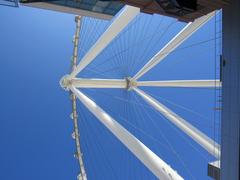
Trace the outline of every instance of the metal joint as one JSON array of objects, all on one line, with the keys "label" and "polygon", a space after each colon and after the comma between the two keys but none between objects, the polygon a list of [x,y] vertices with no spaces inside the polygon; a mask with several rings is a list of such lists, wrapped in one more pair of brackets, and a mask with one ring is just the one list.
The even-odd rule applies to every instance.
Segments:
[{"label": "metal joint", "polygon": [[136,81],[131,78],[132,77],[127,77],[126,80],[126,89],[129,91],[133,89],[133,88],[137,86],[137,85]]}]

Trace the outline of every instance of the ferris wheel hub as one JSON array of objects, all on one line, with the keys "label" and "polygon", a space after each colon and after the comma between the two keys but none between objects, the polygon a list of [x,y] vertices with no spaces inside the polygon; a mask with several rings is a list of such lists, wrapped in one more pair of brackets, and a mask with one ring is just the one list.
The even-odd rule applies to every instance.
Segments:
[{"label": "ferris wheel hub", "polygon": [[71,84],[71,80],[69,76],[70,75],[66,75],[61,78],[59,84],[60,82],[60,85],[64,90],[69,91],[69,89],[72,83]]}]

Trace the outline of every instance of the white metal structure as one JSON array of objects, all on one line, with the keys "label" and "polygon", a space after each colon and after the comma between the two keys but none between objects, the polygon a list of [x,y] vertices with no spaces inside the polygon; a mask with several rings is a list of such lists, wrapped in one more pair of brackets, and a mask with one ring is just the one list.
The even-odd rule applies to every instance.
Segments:
[{"label": "white metal structure", "polygon": [[136,86],[145,86],[162,87],[194,87],[198,88],[203,87],[201,88],[214,87],[221,87],[221,82],[218,80],[176,80],[174,81],[138,81]]},{"label": "white metal structure", "polygon": [[172,40],[170,40],[168,44],[167,44],[153,57],[149,61],[133,78],[135,80],[139,79],[142,76],[152,68],[158,64],[160,62],[167,56],[172,52],[186,40],[196,31],[206,23],[212,17],[213,17],[215,13],[213,12],[209,14],[198,19],[197,19],[193,22],[188,23]]},{"label": "white metal structure", "polygon": [[[213,156],[218,158],[220,154],[219,145],[195,127],[176,114],[159,102],[138,88],[142,86],[171,87],[183,87],[187,88],[192,87],[199,88],[209,88],[220,87],[221,85],[220,81],[210,80],[193,80],[159,81],[138,81],[139,78],[165,58],[170,53],[189,37],[211,18],[214,14],[214,12],[200,18],[189,24],[179,33],[144,66],[133,78],[119,79],[92,79],[76,78],[77,74],[82,71],[85,67],[95,59],[99,54],[121,31],[139,12],[139,9],[134,7],[126,6],[124,10],[115,19],[109,27],[92,47],[80,61],[80,62],[73,70],[70,75],[66,75],[61,79],[60,83],[63,88],[68,90],[73,93],[74,97],[77,97],[96,118],[105,126],[153,173],[157,178],[165,180],[171,179],[178,180],[184,179],[165,162],[122,126],[98,105],[92,100],[76,88],[123,88],[127,90],[133,90],[177,127],[205,149]],[[77,57],[77,51],[74,51],[74,58]]]},{"label": "white metal structure", "polygon": [[134,91],[138,94],[147,102],[163,115],[170,121],[194,140],[199,144],[211,154],[217,158],[218,158],[220,153],[219,150],[219,145],[217,145],[217,149],[215,142],[200,131],[182,118],[173,112],[155,99],[141,90],[137,88],[134,88]]},{"label": "white metal structure", "polygon": [[140,141],[129,132],[123,127],[107,113],[102,109],[93,101],[81,92],[74,87],[70,87],[70,89],[87,108],[92,113],[98,118],[100,122],[108,128],[126,147],[155,175],[160,178],[165,180],[169,180],[174,179],[181,180],[184,179],[180,176],[168,165],[155,154]]},{"label": "white metal structure", "polygon": [[121,13],[114,19],[112,23],[108,28],[102,35],[98,40],[86,54],[77,66],[75,70],[72,73],[71,71],[70,77],[72,78],[74,77],[80,72],[89,64],[93,61],[100,52],[117,36],[136,16],[140,11],[140,9],[138,8],[133,7],[129,6],[125,6],[125,7]]}]

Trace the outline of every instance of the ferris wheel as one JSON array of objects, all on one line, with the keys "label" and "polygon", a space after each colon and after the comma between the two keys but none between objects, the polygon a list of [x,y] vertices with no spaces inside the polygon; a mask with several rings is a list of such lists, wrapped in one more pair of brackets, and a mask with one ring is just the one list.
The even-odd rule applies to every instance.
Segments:
[{"label": "ferris wheel", "polygon": [[76,152],[75,156],[78,160],[80,169],[79,180],[87,180],[87,172],[84,165],[84,159],[82,155],[78,122],[77,106],[76,103],[77,99],[131,152],[138,159],[159,179],[168,180],[178,180],[185,179],[179,173],[160,157],[156,154],[122,125],[105,110],[93,100],[83,93],[80,89],[92,88],[97,89],[105,88],[106,89],[122,89],[126,91],[131,91],[140,97],[152,108],[153,108],[175,126],[203,148],[215,159],[219,161],[220,155],[220,145],[196,127],[156,99],[151,95],[140,88],[145,87],[157,87],[161,88],[165,87],[184,88],[221,88],[221,82],[215,79],[201,80],[193,80],[189,79],[185,80],[156,80],[144,81],[139,79],[146,74],[163,60],[206,23],[216,14],[213,12],[203,16],[188,24],[152,57],[148,61],[137,73],[131,77],[127,76],[122,79],[110,78],[91,78],[77,77],[77,75],[85,69],[123,30],[140,12],[138,8],[129,6],[125,6],[123,10],[114,19],[103,34],[98,39],[95,43],[80,60],[79,64],[77,64],[79,47],[79,35],[81,27],[81,17],[79,16],[75,17],[76,25],[76,30],[74,38],[74,48],[72,62],[72,69],[70,74],[63,76],[60,82],[62,87],[70,92],[73,112],[71,116],[74,121],[74,132],[71,136],[75,139],[77,152]]}]

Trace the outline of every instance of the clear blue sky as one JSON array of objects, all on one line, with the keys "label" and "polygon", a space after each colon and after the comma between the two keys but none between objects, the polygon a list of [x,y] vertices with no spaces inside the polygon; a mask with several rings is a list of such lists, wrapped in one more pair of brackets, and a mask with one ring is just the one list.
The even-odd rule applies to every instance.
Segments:
[{"label": "clear blue sky", "polygon": [[[68,94],[59,87],[59,79],[69,71],[73,45],[71,41],[75,30],[74,16],[66,14],[23,7],[17,9],[0,6],[0,75],[1,79],[0,98],[0,180],[56,180],[76,179],[78,172],[78,166],[76,161],[73,157],[75,150],[74,142],[71,138],[73,124],[68,116],[71,112]],[[83,91],[136,136],[165,161],[187,179],[207,180],[207,162],[214,160],[209,154],[172,125],[163,117],[147,106],[144,101],[131,91],[102,89],[98,90],[91,89]],[[129,26],[89,67],[80,74],[81,77],[121,78],[131,76],[172,37],[186,24],[165,17],[140,14]],[[145,180],[156,179],[128,150],[79,103],[81,140],[87,173],[90,180],[131,180],[140,179]],[[211,40],[215,37],[214,18],[160,64],[142,78],[146,80],[185,79],[215,79],[215,41]],[[214,91],[209,89],[159,88],[145,88],[145,90],[214,139],[218,138],[214,116]],[[110,22],[85,18],[83,21],[80,41],[81,57],[95,41]]]}]

